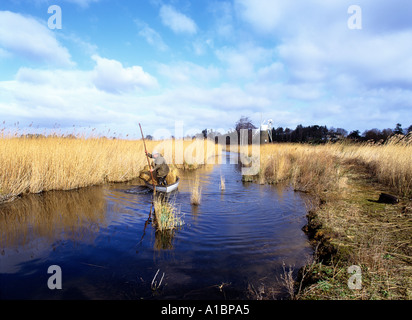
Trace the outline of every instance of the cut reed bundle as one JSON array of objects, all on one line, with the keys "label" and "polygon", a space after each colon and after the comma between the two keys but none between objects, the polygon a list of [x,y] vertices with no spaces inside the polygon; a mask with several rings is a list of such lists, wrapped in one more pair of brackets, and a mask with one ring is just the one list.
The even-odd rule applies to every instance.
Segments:
[{"label": "cut reed bundle", "polygon": [[166,198],[162,196],[157,196],[154,200],[155,224],[157,230],[161,231],[172,230],[179,227],[183,225],[183,220],[181,216],[180,211],[177,207],[175,201],[170,201]]}]

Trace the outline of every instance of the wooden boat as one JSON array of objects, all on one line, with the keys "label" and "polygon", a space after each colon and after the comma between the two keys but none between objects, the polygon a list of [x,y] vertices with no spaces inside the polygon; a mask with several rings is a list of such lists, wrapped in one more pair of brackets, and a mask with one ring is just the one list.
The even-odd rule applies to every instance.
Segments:
[{"label": "wooden boat", "polygon": [[[156,192],[170,193],[171,192],[177,190],[180,180],[180,179],[178,176],[174,184],[164,186],[162,185],[156,185]],[[145,182],[145,183],[147,187],[151,189],[152,191],[154,188],[154,187],[152,183],[148,181]]]}]

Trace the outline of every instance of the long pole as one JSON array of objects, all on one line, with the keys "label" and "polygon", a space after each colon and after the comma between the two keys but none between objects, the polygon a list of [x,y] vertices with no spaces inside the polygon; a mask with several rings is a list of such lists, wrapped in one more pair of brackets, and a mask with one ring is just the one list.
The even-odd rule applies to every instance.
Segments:
[{"label": "long pole", "polygon": [[149,168],[151,176],[153,186],[154,190],[154,194],[156,194],[156,189],[155,182],[154,178],[153,173],[150,167],[150,161],[147,152],[147,150],[143,133],[142,128],[140,123],[139,122],[140,132],[141,130],[142,139],[144,144],[145,152]]}]

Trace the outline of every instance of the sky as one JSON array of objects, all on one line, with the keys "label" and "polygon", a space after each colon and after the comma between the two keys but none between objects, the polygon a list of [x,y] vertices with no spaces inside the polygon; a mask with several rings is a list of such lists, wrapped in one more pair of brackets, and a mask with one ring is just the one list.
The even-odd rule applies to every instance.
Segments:
[{"label": "sky", "polygon": [[[408,0],[321,0],[226,0],[146,0],[0,0],[0,120],[5,128],[17,128],[22,131],[43,130],[62,132],[88,132],[132,138],[140,138],[139,122],[146,133],[158,137],[199,132],[206,128],[224,132],[234,127],[241,116],[248,116],[258,127],[263,120],[273,119],[273,127],[295,128],[299,124],[344,128],[348,131],[357,130],[393,128],[400,122],[405,128],[412,124],[412,2]],[[184,128],[176,131],[177,123]]]}]

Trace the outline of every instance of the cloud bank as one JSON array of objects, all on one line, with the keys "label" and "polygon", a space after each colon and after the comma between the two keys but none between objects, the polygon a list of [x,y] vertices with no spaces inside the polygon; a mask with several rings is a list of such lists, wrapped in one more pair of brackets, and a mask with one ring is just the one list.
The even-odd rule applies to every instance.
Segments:
[{"label": "cloud bank", "polygon": [[[145,120],[152,132],[160,127],[173,131],[175,120],[181,120],[202,130],[206,128],[229,128],[243,115],[250,116],[257,125],[262,117],[274,119],[274,125],[293,128],[298,124],[309,125],[315,124],[346,128],[347,130],[394,127],[395,123],[412,119],[412,40],[412,23],[406,13],[412,6],[399,0],[388,3],[365,0],[361,3],[363,15],[361,30],[352,30],[347,27],[349,1],[339,0],[327,3],[319,0],[286,2],[257,0],[235,0],[210,4],[205,8],[200,4],[192,4],[193,8],[177,8],[176,2],[153,6],[154,16],[150,21],[144,16],[132,16],[131,24],[135,27],[129,41],[137,41],[139,59],[122,60],[123,53],[110,56],[98,52],[116,52],[98,44],[84,62],[74,59],[70,48],[40,21],[31,16],[0,10],[0,60],[5,62],[20,59],[29,62],[18,67],[13,78],[0,81],[0,112],[6,120],[26,119],[66,125],[75,124],[121,127],[127,134],[136,129],[136,122]],[[73,35],[83,43],[87,45],[86,35]],[[193,7],[204,9],[203,12],[195,12]]]}]

